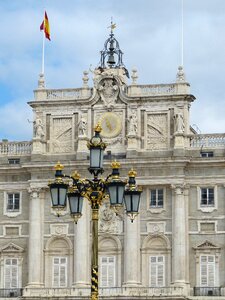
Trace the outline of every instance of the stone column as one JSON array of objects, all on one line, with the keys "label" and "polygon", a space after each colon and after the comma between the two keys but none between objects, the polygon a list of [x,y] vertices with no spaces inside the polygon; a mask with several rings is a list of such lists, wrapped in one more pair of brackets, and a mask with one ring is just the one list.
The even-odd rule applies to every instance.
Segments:
[{"label": "stone column", "polygon": [[186,200],[187,202],[187,197],[185,197],[185,190],[183,185],[172,186],[173,190],[173,194],[172,217],[172,280],[173,284],[178,285],[185,285],[187,282],[188,271],[187,258],[188,233],[187,223],[188,223],[187,205]]},{"label": "stone column", "polygon": [[42,204],[44,196],[44,192],[39,189],[41,188],[30,188],[29,191],[30,195],[29,216],[29,233],[28,266],[28,287],[39,287],[43,286],[43,269],[44,271],[43,264],[43,206]]},{"label": "stone column", "polygon": [[140,285],[140,219],[139,214],[132,223],[129,217],[125,216],[125,223],[124,244],[124,286],[136,286]]},{"label": "stone column", "polygon": [[90,259],[90,207],[87,199],[84,199],[83,208],[81,217],[75,225],[74,250],[74,286],[78,288],[82,288],[90,286],[90,274],[91,270]]}]

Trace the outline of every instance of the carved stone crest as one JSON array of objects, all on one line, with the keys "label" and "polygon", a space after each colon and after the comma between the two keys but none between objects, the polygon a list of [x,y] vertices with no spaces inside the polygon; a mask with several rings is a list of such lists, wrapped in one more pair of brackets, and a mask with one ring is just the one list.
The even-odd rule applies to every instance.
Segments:
[{"label": "carved stone crest", "polygon": [[97,89],[98,89],[100,95],[102,100],[107,108],[113,107],[119,93],[119,88],[117,83],[115,79],[113,78],[106,78],[101,81],[100,82]]},{"label": "carved stone crest", "polygon": [[122,231],[122,222],[116,214],[110,207],[110,205],[109,200],[106,200],[102,205],[100,209],[100,215],[99,230],[100,232],[111,233],[121,233]]}]

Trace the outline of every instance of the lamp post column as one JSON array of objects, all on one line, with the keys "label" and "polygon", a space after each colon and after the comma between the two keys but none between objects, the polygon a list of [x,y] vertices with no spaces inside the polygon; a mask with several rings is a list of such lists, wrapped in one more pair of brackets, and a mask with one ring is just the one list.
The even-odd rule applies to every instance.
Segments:
[{"label": "lamp post column", "polygon": [[91,271],[91,300],[97,300],[98,298],[98,285],[99,287],[98,278],[98,229],[99,209],[99,205],[95,203],[92,203],[92,252]]}]

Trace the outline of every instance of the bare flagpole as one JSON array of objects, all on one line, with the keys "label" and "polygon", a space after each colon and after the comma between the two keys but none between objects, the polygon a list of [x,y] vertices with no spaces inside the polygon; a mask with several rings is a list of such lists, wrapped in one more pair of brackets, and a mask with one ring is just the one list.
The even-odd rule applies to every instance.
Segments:
[{"label": "bare flagpole", "polygon": [[181,66],[183,66],[184,62],[184,0],[180,0],[182,1],[182,6],[181,10],[182,8],[181,17]]}]

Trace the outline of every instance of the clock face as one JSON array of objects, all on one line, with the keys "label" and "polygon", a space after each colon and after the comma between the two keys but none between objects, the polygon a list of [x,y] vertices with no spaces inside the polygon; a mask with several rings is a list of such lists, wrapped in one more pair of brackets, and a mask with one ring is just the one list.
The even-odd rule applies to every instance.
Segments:
[{"label": "clock face", "polygon": [[101,134],[102,137],[112,138],[117,136],[120,134],[122,127],[121,121],[119,116],[116,114],[112,112],[105,112],[107,113],[103,114],[99,121],[100,121],[102,129]]}]

